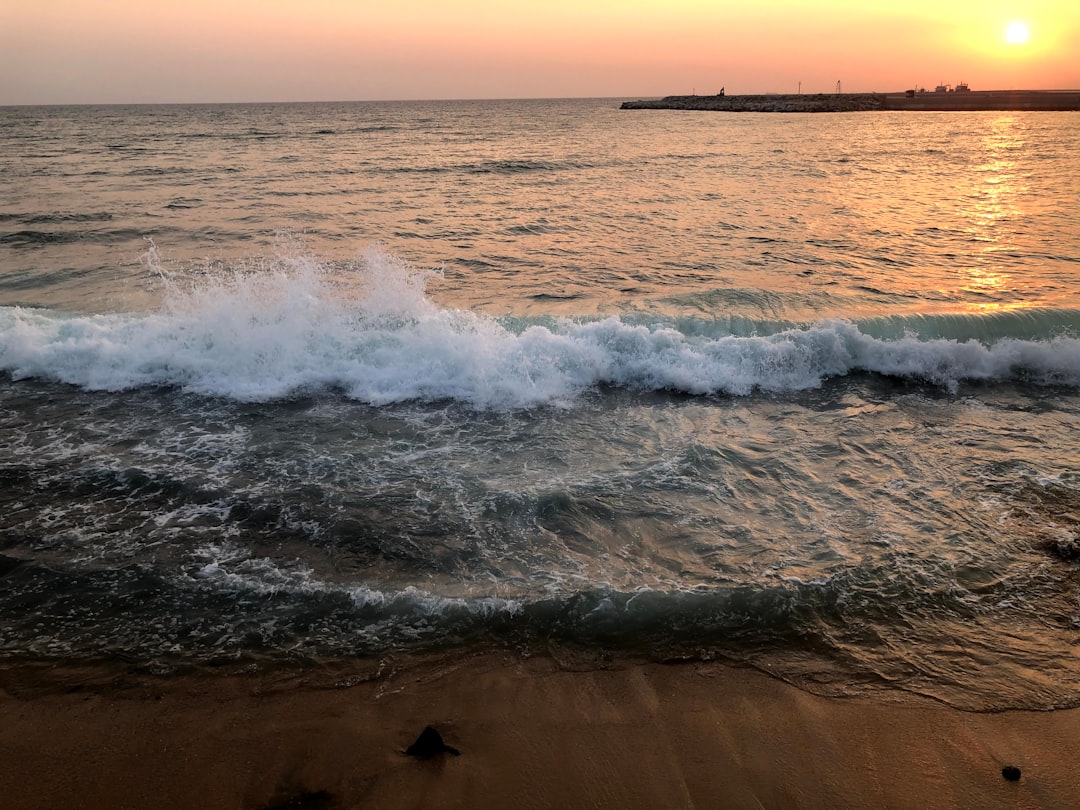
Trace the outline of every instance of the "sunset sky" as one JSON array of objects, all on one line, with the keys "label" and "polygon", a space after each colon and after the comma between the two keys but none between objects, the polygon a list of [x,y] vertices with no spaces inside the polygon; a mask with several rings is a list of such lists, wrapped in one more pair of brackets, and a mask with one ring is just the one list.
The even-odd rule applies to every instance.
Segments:
[{"label": "sunset sky", "polygon": [[642,97],[695,92],[708,95],[724,87],[732,93],[833,91],[839,79],[844,91],[887,91],[965,81],[974,89],[1080,89],[1080,3],[1075,0],[907,0],[888,4],[863,0],[759,0],[741,3],[702,0],[173,0],[7,0],[0,5],[0,104],[568,97]]}]

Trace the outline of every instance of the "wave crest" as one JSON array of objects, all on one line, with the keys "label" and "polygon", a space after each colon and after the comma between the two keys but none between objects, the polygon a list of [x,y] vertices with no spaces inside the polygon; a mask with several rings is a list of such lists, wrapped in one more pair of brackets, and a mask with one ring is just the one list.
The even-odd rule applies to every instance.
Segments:
[{"label": "wave crest", "polygon": [[479,408],[517,408],[564,403],[594,386],[609,385],[637,390],[668,390],[697,395],[747,395],[755,391],[790,392],[819,387],[827,379],[854,373],[870,373],[923,381],[953,389],[963,381],[1014,381],[1080,386],[1080,343],[1058,319],[1044,318],[1046,333],[1013,338],[1007,323],[996,338],[983,321],[968,321],[973,336],[924,338],[908,330],[898,337],[880,323],[828,320],[811,326],[782,328],[770,334],[741,335],[698,329],[682,330],[674,323],[637,323],[614,316],[599,320],[504,320],[465,310],[440,307],[426,297],[425,286],[431,275],[376,247],[357,262],[337,267],[298,253],[232,271],[222,277],[183,280],[166,270],[152,249],[146,261],[164,285],[164,304],[157,312],[119,315],[77,315],[16,307],[0,308],[0,369],[17,378],[44,378],[96,390],[121,390],[144,386],[174,386],[193,393],[250,401],[273,400],[306,391],[333,389],[373,405],[413,400],[457,400]]}]

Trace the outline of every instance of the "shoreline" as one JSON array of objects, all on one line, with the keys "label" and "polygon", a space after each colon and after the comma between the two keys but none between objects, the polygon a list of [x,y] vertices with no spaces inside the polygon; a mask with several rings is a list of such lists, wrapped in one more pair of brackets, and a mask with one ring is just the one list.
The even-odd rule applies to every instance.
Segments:
[{"label": "shoreline", "polygon": [[[923,698],[829,697],[814,695],[758,671],[717,663],[626,663],[580,668],[542,656],[524,659],[508,653],[485,652],[423,659],[274,671],[162,677],[100,667],[21,667],[0,668],[0,791],[8,808],[84,807],[232,808],[471,807],[922,807],[929,806],[1044,807],[1068,805],[1080,778],[1074,747],[1080,731],[1080,709],[970,713]],[[403,753],[430,724],[462,755],[416,759]],[[1018,782],[1002,778],[1007,765],[1022,769]]]},{"label": "shoreline", "polygon": [[709,96],[669,96],[659,99],[622,102],[620,109],[631,110],[654,109],[714,111],[725,112],[830,112],[907,111],[1069,111],[1080,110],[1080,90],[1028,91],[1010,91],[924,92],[908,96],[905,92],[877,93],[721,95]]}]

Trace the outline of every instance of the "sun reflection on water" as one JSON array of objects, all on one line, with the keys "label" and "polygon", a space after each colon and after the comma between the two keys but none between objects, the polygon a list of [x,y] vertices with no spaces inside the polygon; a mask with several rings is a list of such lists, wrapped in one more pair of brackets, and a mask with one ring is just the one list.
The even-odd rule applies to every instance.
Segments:
[{"label": "sun reflection on water", "polygon": [[1020,309],[1031,306],[1028,297],[1024,278],[1010,267],[1010,258],[1023,250],[1019,240],[1018,222],[1028,213],[1024,207],[1024,198],[1029,190],[1024,172],[1017,159],[1027,143],[1024,124],[1014,115],[1004,115],[995,120],[982,142],[983,155],[973,156],[975,183],[966,198],[971,202],[963,214],[968,223],[965,231],[975,246],[970,256],[970,262],[959,267],[960,292],[975,299],[963,303],[967,310],[984,313]]}]

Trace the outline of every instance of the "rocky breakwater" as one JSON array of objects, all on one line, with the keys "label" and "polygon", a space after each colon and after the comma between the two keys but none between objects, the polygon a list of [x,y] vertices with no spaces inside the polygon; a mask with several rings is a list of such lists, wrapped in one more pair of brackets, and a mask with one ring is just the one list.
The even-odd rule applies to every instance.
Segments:
[{"label": "rocky breakwater", "polygon": [[901,94],[889,94],[885,101],[884,110],[940,111],[1080,111],[1080,91],[1058,90],[1043,91],[1007,90],[1003,91],[972,91],[924,92]]},{"label": "rocky breakwater", "polygon": [[885,95],[876,93],[850,93],[846,94],[776,94],[756,95],[670,96],[659,99],[622,102],[621,109],[660,109],[741,112],[849,112],[881,110],[885,103]]}]

